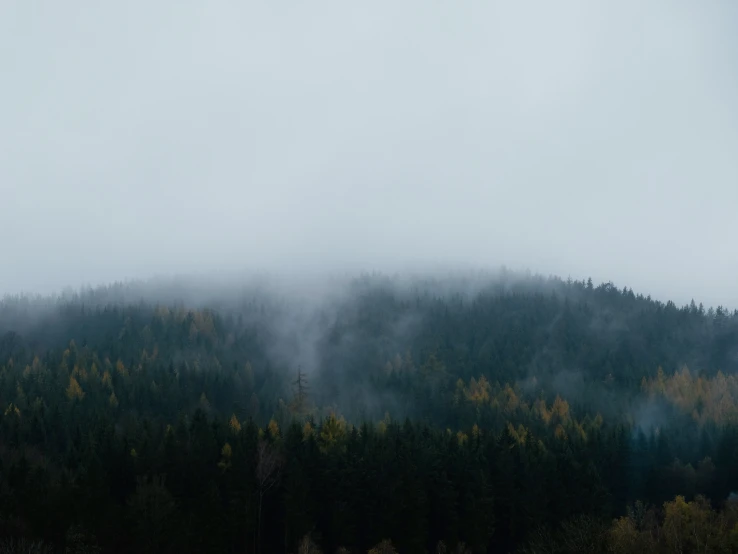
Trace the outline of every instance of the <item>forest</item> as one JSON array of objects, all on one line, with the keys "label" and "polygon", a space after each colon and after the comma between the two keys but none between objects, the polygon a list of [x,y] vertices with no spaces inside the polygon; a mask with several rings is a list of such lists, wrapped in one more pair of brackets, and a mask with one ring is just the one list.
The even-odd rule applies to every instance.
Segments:
[{"label": "forest", "polygon": [[233,552],[254,554],[365,553],[738,553],[738,311],[692,303],[681,307],[612,284],[502,271],[498,272],[406,277],[371,274],[319,284],[270,285],[267,279],[225,284],[182,280],[122,283],[46,296],[7,296],[0,303],[0,552]]}]

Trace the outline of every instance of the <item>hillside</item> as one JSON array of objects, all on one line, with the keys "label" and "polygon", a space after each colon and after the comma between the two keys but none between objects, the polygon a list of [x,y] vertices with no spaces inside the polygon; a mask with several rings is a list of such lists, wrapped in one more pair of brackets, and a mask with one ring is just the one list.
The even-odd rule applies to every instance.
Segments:
[{"label": "hillside", "polygon": [[[269,286],[265,281],[215,286],[193,281],[121,284],[51,297],[8,297],[0,308],[0,535],[44,542],[50,548],[96,548],[112,552],[295,552],[305,536],[304,549],[364,551],[386,539],[402,553],[435,551],[440,541],[455,549],[462,541],[471,552],[540,551],[541,536],[550,548],[571,551],[572,529],[587,523],[589,552],[654,539],[651,550],[660,548],[671,510],[700,510],[728,529],[736,516],[723,503],[738,486],[733,467],[738,461],[738,312],[658,302],[626,288],[504,272],[409,279],[374,275],[315,286]],[[650,528],[633,514],[636,507],[651,514]]]}]

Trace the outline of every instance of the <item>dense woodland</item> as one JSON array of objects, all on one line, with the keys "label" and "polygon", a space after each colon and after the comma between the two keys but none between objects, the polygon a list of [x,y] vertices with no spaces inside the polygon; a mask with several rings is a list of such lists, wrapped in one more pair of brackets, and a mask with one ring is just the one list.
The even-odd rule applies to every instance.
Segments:
[{"label": "dense woodland", "polygon": [[738,552],[738,313],[694,304],[678,308],[612,285],[502,273],[408,280],[374,275],[324,287],[286,290],[256,284],[215,288],[185,283],[131,283],[49,297],[7,297],[0,305],[0,552],[104,552],[381,553]]}]

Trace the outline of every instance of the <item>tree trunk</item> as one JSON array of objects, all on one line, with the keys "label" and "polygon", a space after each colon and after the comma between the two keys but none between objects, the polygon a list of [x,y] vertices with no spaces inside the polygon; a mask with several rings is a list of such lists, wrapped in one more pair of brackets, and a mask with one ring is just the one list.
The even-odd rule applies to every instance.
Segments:
[{"label": "tree trunk", "polygon": [[262,507],[263,491],[260,491],[259,496],[258,516],[257,527],[257,543],[256,554],[260,554],[261,550],[261,519]]}]

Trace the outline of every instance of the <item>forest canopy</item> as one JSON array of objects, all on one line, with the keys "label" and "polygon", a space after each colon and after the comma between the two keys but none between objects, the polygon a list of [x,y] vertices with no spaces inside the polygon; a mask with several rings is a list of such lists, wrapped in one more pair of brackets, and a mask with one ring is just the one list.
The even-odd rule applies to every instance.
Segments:
[{"label": "forest canopy", "polygon": [[223,285],[190,281],[119,284],[47,297],[13,296],[0,302],[0,538],[0,547],[78,552],[359,552],[734,552],[738,547],[738,475],[732,470],[738,462],[738,312],[694,304],[678,307],[614,285],[502,272],[413,278],[372,275],[302,287],[299,282],[274,287],[265,280]]}]

